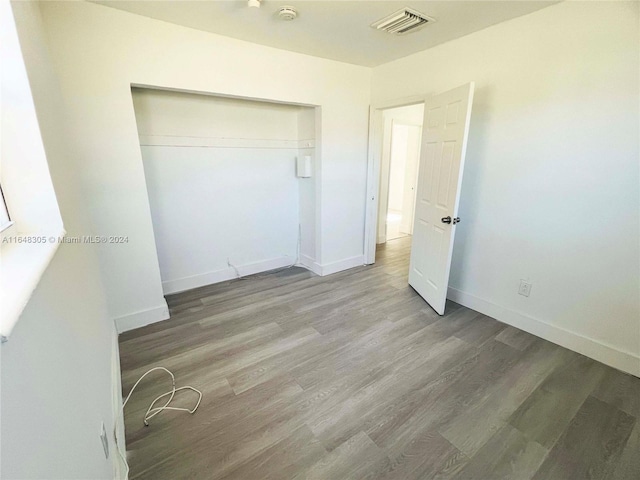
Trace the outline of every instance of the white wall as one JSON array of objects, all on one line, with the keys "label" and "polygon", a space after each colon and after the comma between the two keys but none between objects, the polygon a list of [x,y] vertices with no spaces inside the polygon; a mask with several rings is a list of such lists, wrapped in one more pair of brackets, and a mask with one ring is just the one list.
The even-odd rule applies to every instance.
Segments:
[{"label": "white wall", "polygon": [[413,234],[413,219],[417,186],[417,182],[421,147],[422,126],[411,125],[402,127],[408,129],[408,136],[406,166],[404,178],[402,212],[402,222],[400,226],[400,233]]},{"label": "white wall", "polygon": [[[114,351],[115,330],[106,310],[96,253],[91,245],[66,244],[61,245],[26,307],[9,340],[0,346],[1,372],[1,434],[2,456],[0,476],[13,479],[32,478],[98,479],[119,476],[112,442],[110,459],[106,460],[98,436],[102,420],[111,435],[117,404],[121,401],[117,350]],[[65,123],[66,115],[55,75],[52,70],[37,4],[26,2],[14,2],[13,7],[48,163],[61,214],[69,235],[92,235],[85,209],[81,184],[73,173],[79,170],[82,159],[75,150]]]},{"label": "white wall", "polygon": [[392,130],[392,135],[389,176],[388,210],[402,211],[403,207],[404,194],[405,172],[407,166],[408,146],[408,127],[394,123]]},{"label": "white wall", "polygon": [[235,278],[236,270],[243,275],[291,265],[297,260],[299,228],[299,181],[295,173],[295,160],[299,149],[298,125],[302,107],[237,99],[144,89],[133,89],[133,97],[145,174],[164,293],[172,293]]},{"label": "white wall", "polygon": [[[565,2],[373,69],[372,103],[415,95],[441,92],[473,80],[476,86],[462,192],[450,286],[450,298],[640,376],[639,193],[639,3],[608,2]],[[517,295],[519,279],[528,279],[533,285],[530,298]]]},{"label": "white wall", "polygon": [[63,96],[69,106],[67,122],[75,134],[75,143],[84,161],[77,174],[86,186],[86,199],[98,235],[129,235],[129,244],[104,246],[100,253],[110,313],[124,329],[165,318],[167,314],[163,295],[130,89],[131,84],[158,86],[187,91],[204,92],[321,106],[321,166],[319,191],[320,205],[316,221],[321,227],[315,261],[327,271],[362,264],[363,233],[370,69],[269,48],[158,21],[87,2],[42,2],[41,7]]}]

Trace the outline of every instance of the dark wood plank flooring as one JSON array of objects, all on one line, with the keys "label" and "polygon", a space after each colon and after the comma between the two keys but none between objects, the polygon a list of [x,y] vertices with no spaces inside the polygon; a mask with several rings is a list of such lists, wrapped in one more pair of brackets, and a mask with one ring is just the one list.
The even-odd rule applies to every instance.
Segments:
[{"label": "dark wood plank flooring", "polygon": [[[120,335],[123,392],[127,393],[139,376],[153,366],[161,365],[174,371],[178,385],[192,384],[204,392],[202,404],[194,415],[166,410],[144,427],[141,419],[151,400],[171,387],[163,373],[156,373],[138,387],[125,411],[127,447],[132,479],[418,479],[445,478],[476,479],[640,479],[640,380],[451,302],[441,318],[407,285],[410,238],[401,238],[380,247],[376,264],[320,278],[298,267],[201,288],[167,297],[172,319]],[[189,406],[196,399],[186,391],[175,398],[178,405]]]}]

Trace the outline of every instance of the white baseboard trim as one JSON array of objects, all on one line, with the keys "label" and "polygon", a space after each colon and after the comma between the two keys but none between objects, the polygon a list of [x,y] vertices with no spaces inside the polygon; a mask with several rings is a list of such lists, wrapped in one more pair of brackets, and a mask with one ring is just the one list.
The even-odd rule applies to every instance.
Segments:
[{"label": "white baseboard trim", "polygon": [[122,333],[131,330],[167,319],[169,318],[169,310],[165,300],[163,299],[160,306],[145,310],[119,317],[114,320],[118,333]]},{"label": "white baseboard trim", "polygon": [[324,276],[328,275],[352,268],[364,265],[364,257],[365,256],[361,255],[356,256],[333,262],[327,263],[328,264],[319,265],[320,269],[320,275]]},{"label": "white baseboard trim", "polygon": [[307,269],[317,275],[322,276],[322,267],[317,263],[316,263],[314,259],[306,255],[302,254],[300,257],[300,264]]},{"label": "white baseboard trim", "polygon": [[241,276],[246,276],[292,265],[295,259],[289,256],[283,256],[267,260],[236,266],[238,272],[232,267],[228,267],[223,269],[187,277],[162,282],[164,295],[180,292],[237,278],[237,272]]},{"label": "white baseboard trim", "polygon": [[631,353],[566,329],[520,313],[451,287],[449,287],[447,296],[450,300],[489,316],[497,320],[584,355],[608,365],[636,376],[640,377],[640,356]]},{"label": "white baseboard trim", "polygon": [[117,445],[113,437],[109,435],[109,443],[110,451],[113,452],[110,456],[113,466],[114,479],[122,479],[127,480],[125,475],[126,467],[116,449],[120,446],[121,451],[125,451],[125,434],[124,421],[122,413],[122,403],[123,405],[120,359],[119,353],[118,334],[114,327],[112,343],[111,373],[112,383],[112,412],[114,427],[110,425],[106,425],[108,433],[113,430],[117,439]]}]

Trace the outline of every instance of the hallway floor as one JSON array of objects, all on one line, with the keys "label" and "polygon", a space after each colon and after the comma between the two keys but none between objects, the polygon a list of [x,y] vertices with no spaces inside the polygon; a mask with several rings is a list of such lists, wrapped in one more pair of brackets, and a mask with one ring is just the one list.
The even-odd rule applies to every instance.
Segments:
[{"label": "hallway floor", "polygon": [[[640,479],[640,380],[451,302],[441,318],[407,285],[410,237],[391,241],[378,248],[378,263],[321,278],[299,267],[201,288],[168,297],[172,319],[120,335],[120,349],[124,393],[149,368],[160,365],[174,371],[178,386],[191,384],[205,393],[196,414],[164,411],[143,427],[142,418],[151,400],[171,387],[168,379],[159,372],[138,387],[125,411],[130,478],[159,479],[399,479],[461,478],[466,479]],[[188,391],[175,399],[178,405],[191,406],[195,399]]]},{"label": "hallway floor", "polygon": [[402,211],[389,210],[386,221],[386,241],[388,241],[408,236],[409,234],[401,231],[402,215]]}]

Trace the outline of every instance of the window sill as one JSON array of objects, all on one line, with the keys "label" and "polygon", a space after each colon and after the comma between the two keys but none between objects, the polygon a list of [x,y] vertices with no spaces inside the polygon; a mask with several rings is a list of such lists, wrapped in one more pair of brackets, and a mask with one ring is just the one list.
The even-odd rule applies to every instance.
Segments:
[{"label": "window sill", "polygon": [[9,221],[0,227],[0,233],[5,231],[12,227],[14,224],[14,222],[13,221]]},{"label": "window sill", "polygon": [[8,236],[4,236],[0,249],[0,341],[6,342],[11,332],[57,250],[60,243],[59,239],[65,235],[64,228],[53,233],[38,235],[16,235],[13,239],[20,238],[43,239],[42,243],[7,243]]}]

